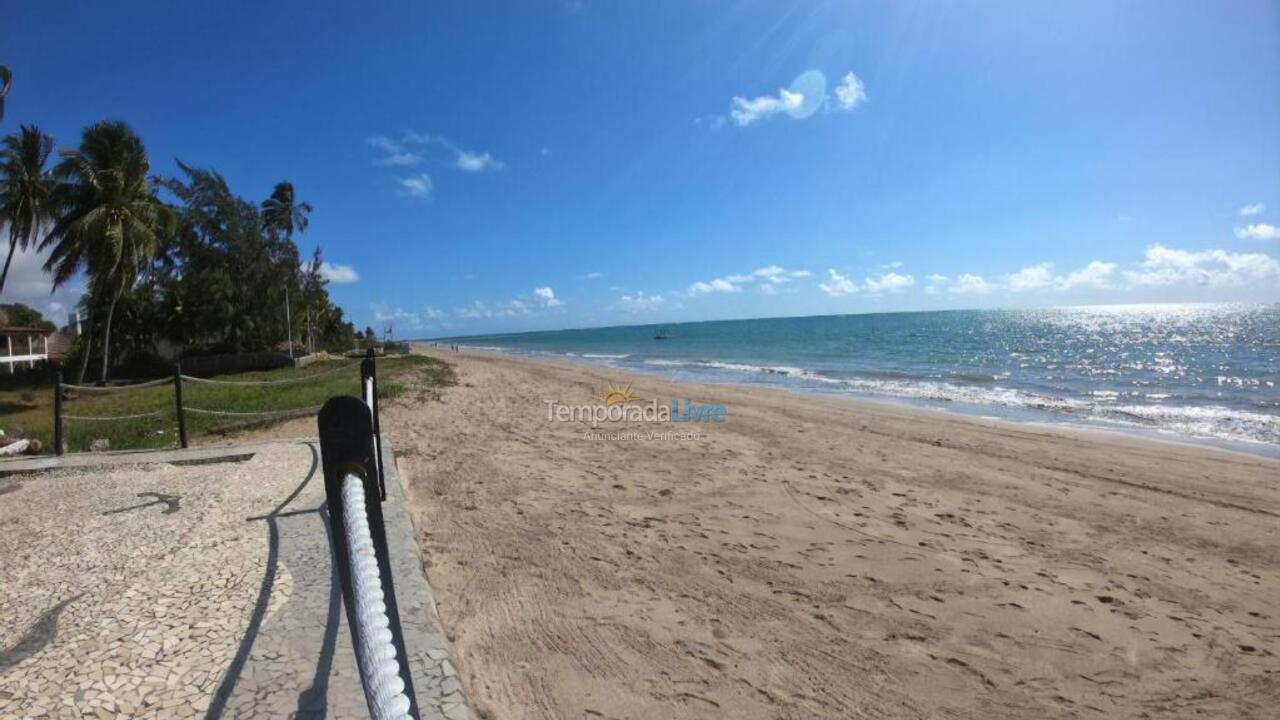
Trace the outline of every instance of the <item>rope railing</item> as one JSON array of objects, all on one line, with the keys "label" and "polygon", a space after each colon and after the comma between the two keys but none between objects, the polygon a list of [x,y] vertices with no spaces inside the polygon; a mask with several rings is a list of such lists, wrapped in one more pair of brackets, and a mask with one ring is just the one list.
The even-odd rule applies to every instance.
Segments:
[{"label": "rope railing", "polygon": [[61,419],[76,421],[118,421],[142,419],[149,417],[157,417],[168,414],[171,410],[159,410],[151,412],[134,414],[109,416],[107,415],[84,416],[63,414]]},{"label": "rope railing", "polygon": [[110,385],[96,386],[89,386],[65,383],[61,383],[61,388],[80,391],[103,392],[132,390],[158,386],[174,382],[174,377],[166,377],[154,380],[131,384],[108,386]]},{"label": "rope railing", "polygon": [[201,378],[184,374],[180,375],[182,380],[196,383],[221,385],[242,386],[285,385],[310,381],[332,375],[346,370],[358,363],[346,363],[339,367],[329,370],[300,377],[277,380],[244,381],[222,380],[207,378]]},{"label": "rope railing", "polygon": [[378,424],[375,360],[369,356],[362,364],[361,397],[340,396],[329,399],[320,411],[318,422],[327,501],[334,536],[333,553],[356,654],[357,664],[371,719],[378,720],[399,720],[419,718],[396,599],[380,499],[386,499]]},{"label": "rope railing", "polygon": [[188,412],[213,416],[244,417],[258,417],[292,415],[305,415],[318,412],[323,406],[315,406],[278,410],[256,411],[226,411],[206,409],[188,406],[184,406],[184,410]]},{"label": "rope railing", "polygon": [[[345,362],[331,369],[299,377],[276,380],[218,380],[182,374],[180,365],[175,365],[171,376],[129,385],[92,386],[64,383],[60,372],[55,375],[53,413],[54,454],[61,455],[65,453],[64,422],[79,422],[129,421],[161,416],[173,411],[176,417],[178,446],[188,448],[187,413],[209,417],[239,418],[243,420],[299,417],[316,413],[322,406],[265,410],[221,410],[183,405],[183,383],[247,388],[291,385],[325,379],[350,370],[353,365],[360,364],[362,371],[362,388],[364,383],[365,372],[372,361],[371,355],[361,362]],[[112,415],[76,415],[63,412],[65,402],[75,396],[62,397],[66,391],[90,393],[108,393],[159,387],[171,384],[174,389],[173,410],[160,410],[143,413]],[[383,491],[379,497],[386,497]]]},{"label": "rope railing", "polygon": [[347,573],[354,601],[352,636],[356,639],[357,661],[371,715],[375,720],[409,719],[411,703],[404,691],[406,687],[398,660],[383,590],[377,551],[369,525],[363,479],[353,474],[345,474],[342,485],[343,516],[347,557]]}]

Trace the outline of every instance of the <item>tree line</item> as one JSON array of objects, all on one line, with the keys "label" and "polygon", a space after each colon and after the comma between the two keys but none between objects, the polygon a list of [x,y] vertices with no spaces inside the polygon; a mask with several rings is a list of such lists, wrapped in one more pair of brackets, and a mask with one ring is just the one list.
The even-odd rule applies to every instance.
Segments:
[{"label": "tree line", "polygon": [[219,172],[178,163],[178,177],[152,176],[144,142],[122,121],[101,121],[84,129],[78,147],[55,150],[54,139],[34,126],[24,126],[0,141],[0,224],[7,225],[9,246],[0,281],[1,294],[16,250],[32,248],[49,252],[44,268],[51,273],[54,291],[83,273],[87,286],[79,308],[83,326],[70,360],[81,383],[93,360],[103,383],[111,367],[125,364],[141,367],[155,361],[163,343],[179,347],[184,355],[258,351],[299,345],[338,351],[351,349],[357,332],[328,297],[319,247],[305,263],[293,238],[306,230],[312,206],[297,199],[291,182],[279,182],[265,200],[256,203],[234,193]]}]

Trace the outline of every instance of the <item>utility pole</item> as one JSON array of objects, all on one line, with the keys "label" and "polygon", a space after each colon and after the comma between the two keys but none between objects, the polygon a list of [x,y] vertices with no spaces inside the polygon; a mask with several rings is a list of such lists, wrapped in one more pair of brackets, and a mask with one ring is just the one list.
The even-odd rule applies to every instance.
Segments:
[{"label": "utility pole", "polygon": [[285,303],[286,321],[288,337],[287,339],[289,358],[293,358],[292,336],[291,325],[291,320],[289,302],[289,292],[286,284],[285,291]]}]

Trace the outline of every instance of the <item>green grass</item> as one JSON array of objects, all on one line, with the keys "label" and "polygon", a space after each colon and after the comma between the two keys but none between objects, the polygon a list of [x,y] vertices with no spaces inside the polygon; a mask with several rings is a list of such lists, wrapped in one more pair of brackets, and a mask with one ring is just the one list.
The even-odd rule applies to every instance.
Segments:
[{"label": "green grass", "polygon": [[[301,368],[218,376],[215,380],[236,382],[302,380],[284,384],[247,386],[183,381],[183,394],[189,440],[194,446],[201,437],[275,424],[291,417],[310,415],[331,396],[343,394],[361,396],[359,362],[337,359]],[[178,437],[173,385],[169,384],[149,388],[109,390],[65,390],[62,414],[82,418],[160,413],[156,416],[117,420],[64,419],[64,438],[69,452],[87,451],[94,438],[108,438],[112,449],[152,449],[178,446]],[[389,401],[413,392],[415,401],[436,398],[440,388],[453,384],[453,371],[445,362],[422,356],[400,356],[378,360],[379,397]],[[8,433],[20,427],[28,437],[38,439],[48,453],[52,451],[53,423],[53,389],[49,386],[0,392],[0,427]],[[220,416],[197,413],[194,409],[239,413],[297,411],[287,418],[244,415]]]}]

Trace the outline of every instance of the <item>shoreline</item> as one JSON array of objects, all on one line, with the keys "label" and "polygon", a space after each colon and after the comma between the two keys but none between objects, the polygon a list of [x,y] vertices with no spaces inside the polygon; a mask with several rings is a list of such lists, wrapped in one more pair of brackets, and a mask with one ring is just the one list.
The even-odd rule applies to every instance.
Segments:
[{"label": "shoreline", "polygon": [[[789,386],[784,383],[753,382],[744,380],[684,377],[656,369],[621,367],[604,362],[616,356],[516,350],[491,346],[458,345],[467,353],[551,363],[563,362],[604,371],[658,378],[675,383],[713,387],[726,386],[784,392],[797,397],[813,397],[893,407],[925,412],[936,412],[955,417],[1074,432],[1097,433],[1194,448],[1206,448],[1280,461],[1280,445],[1259,441],[1249,441],[1189,434],[1165,429],[1116,424],[1112,426],[1100,421],[1063,415],[1061,419],[1051,411],[1042,409],[914,398],[865,392],[828,390],[816,387]],[[432,350],[429,341],[409,341],[423,351]],[[443,360],[456,356],[446,349],[434,348]]]},{"label": "shoreline", "polygon": [[[496,718],[609,717],[658,718],[1021,717],[1104,713],[1114,717],[1264,717],[1279,702],[1280,623],[1271,606],[1280,588],[1280,462],[1253,455],[1086,430],[1045,427],[753,386],[697,385],[577,363],[468,352],[431,352],[454,365],[459,382],[434,401],[387,403],[382,425],[395,445],[443,622],[452,637],[467,690],[476,710]],[[628,384],[643,401],[683,398],[726,406],[726,422],[699,427],[698,438],[633,441],[591,438],[588,424],[547,421],[545,402],[588,403],[609,384]],[[619,432],[680,430],[675,423],[620,422]]]}]

